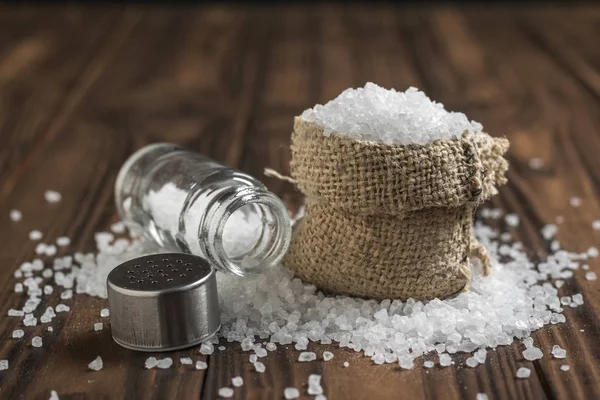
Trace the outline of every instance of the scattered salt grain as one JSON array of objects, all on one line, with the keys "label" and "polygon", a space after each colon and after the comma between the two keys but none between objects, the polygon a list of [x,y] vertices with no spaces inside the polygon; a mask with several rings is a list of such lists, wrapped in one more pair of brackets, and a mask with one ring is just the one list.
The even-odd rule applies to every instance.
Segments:
[{"label": "scattered salt grain", "polygon": [[208,368],[208,364],[206,362],[202,361],[197,361],[195,365],[195,369],[198,370],[206,370]]},{"label": "scattered salt grain", "polygon": [[43,236],[40,230],[34,230],[29,233],[29,237],[30,239],[35,241],[40,240]]},{"label": "scattered salt grain", "polygon": [[449,366],[452,364],[452,360],[449,354],[445,353],[443,353],[439,355],[439,361],[441,366],[444,367]]},{"label": "scattered salt grain", "polygon": [[218,395],[223,398],[229,398],[233,396],[234,394],[234,390],[231,388],[227,387],[223,387],[218,390]]},{"label": "scattered salt grain", "polygon": [[193,365],[193,360],[191,358],[187,357],[181,357],[180,359],[180,363],[183,365]]},{"label": "scattered salt grain", "polygon": [[237,376],[233,378],[232,379],[232,385],[235,387],[240,387],[242,386],[244,382],[242,377],[241,376]]},{"label": "scattered salt grain", "polygon": [[37,348],[42,347],[43,343],[42,338],[39,336],[34,336],[31,342],[32,346]]},{"label": "scattered salt grain", "polygon": [[272,342],[268,342],[265,347],[269,351],[275,351],[277,348],[276,344]]},{"label": "scattered salt grain", "polygon": [[561,365],[560,368],[562,371],[568,371],[570,370],[570,366],[565,364],[563,365]]},{"label": "scattered salt grain", "polygon": [[324,351],[323,354],[323,360],[325,361],[329,361],[334,358],[334,354],[333,353],[328,351]]},{"label": "scattered salt grain", "polygon": [[202,343],[200,349],[200,353],[204,355],[209,355],[213,354],[214,350],[214,348],[213,344],[209,343]]},{"label": "scattered salt grain", "polygon": [[316,396],[315,395],[314,400],[327,400],[327,397],[325,395],[321,394]]},{"label": "scattered salt grain", "polygon": [[557,229],[556,225],[552,224],[546,224],[541,230],[542,236],[547,240],[548,240],[552,239],[555,235],[557,231]]},{"label": "scattered salt grain", "polygon": [[540,158],[531,158],[528,163],[530,168],[534,170],[538,170],[542,168],[544,164],[543,165],[543,160]]},{"label": "scattered salt grain", "polygon": [[469,357],[466,361],[466,365],[472,368],[476,367],[479,363],[478,362],[475,358],[471,357]]},{"label": "scattered salt grain", "polygon": [[407,144],[411,143],[424,144],[440,139],[449,139],[460,136],[464,131],[479,132],[483,129],[480,123],[468,120],[464,114],[446,111],[442,104],[432,101],[422,92],[412,87],[403,92],[385,89],[373,83],[367,83],[364,88],[348,89],[341,93],[338,97],[324,105],[317,105],[313,108],[305,110],[300,118],[307,122],[313,122],[322,127],[326,136],[333,134],[357,140],[382,142],[388,144]]},{"label": "scattered salt grain", "polygon": [[16,222],[20,221],[22,218],[22,212],[18,210],[14,209],[9,212],[9,219],[10,217],[11,221]]},{"label": "scattered salt grain", "polygon": [[103,367],[103,361],[101,357],[99,355],[98,357],[88,364],[88,368],[93,371],[100,371]]},{"label": "scattered salt grain", "polygon": [[594,220],[592,223],[592,228],[597,231],[600,231],[600,220]]},{"label": "scattered salt grain", "polygon": [[218,350],[221,351],[227,350],[226,349],[226,347],[221,345],[222,346],[218,346]]},{"label": "scattered salt grain", "polygon": [[37,318],[33,317],[33,314],[26,314],[23,320],[23,324],[26,326],[36,326],[38,321]]},{"label": "scattered salt grain", "polygon": [[578,197],[574,196],[569,199],[569,203],[572,207],[576,208],[582,205],[582,199]]},{"label": "scattered salt grain", "polygon": [[554,345],[552,349],[552,356],[553,354],[554,358],[561,359],[566,358],[566,355],[567,351],[559,346],[558,345]]},{"label": "scattered salt grain", "polygon": [[144,365],[146,369],[150,369],[155,368],[158,364],[158,360],[154,357],[148,357],[145,362],[145,365]]},{"label": "scattered salt grain", "polygon": [[284,389],[284,398],[287,400],[291,400],[296,399],[300,397],[300,393],[298,389],[297,388],[289,387]]},{"label": "scattered salt grain", "polygon": [[60,400],[58,395],[57,392],[58,391],[52,390],[50,395],[49,400]]},{"label": "scattered salt grain", "polygon": [[484,349],[480,349],[475,352],[473,357],[477,362],[482,364],[485,362],[487,355],[487,351]]},{"label": "scattered salt grain", "polygon": [[544,356],[543,355],[542,351],[538,348],[534,347],[529,347],[531,348],[528,348],[524,351],[522,353],[525,359],[531,361],[535,360],[540,359]]},{"label": "scattered salt grain", "polygon": [[508,226],[515,227],[516,227],[519,225],[520,219],[519,221],[519,216],[516,214],[506,214],[505,216],[505,220]]},{"label": "scattered salt grain", "polygon": [[47,329],[48,332],[53,332],[53,327],[52,326],[48,326]]},{"label": "scattered salt grain", "polygon": [[266,369],[265,365],[261,362],[254,362],[253,365],[256,371],[260,373],[264,373]]},{"label": "scattered salt grain", "polygon": [[110,314],[110,312],[108,308],[103,308],[102,310],[101,308],[100,315],[102,317],[108,317]]},{"label": "scattered salt grain", "polygon": [[68,300],[72,298],[73,296],[73,291],[70,289],[68,289],[63,292],[62,292],[60,296],[62,300]]},{"label": "scattered salt grain", "polygon": [[594,258],[599,256],[600,254],[600,250],[599,250],[595,247],[590,247],[587,251],[587,255],[590,257]]},{"label": "scattered salt grain", "polygon": [[58,237],[56,241],[56,244],[61,247],[68,246],[70,243],[70,238],[69,238],[65,236],[60,236],[62,237]]},{"label": "scattered salt grain", "polygon": [[268,353],[267,354],[267,350],[261,347],[255,349],[255,353],[258,357],[263,358],[261,357],[266,357]]},{"label": "scattered salt grain", "polygon": [[254,363],[258,361],[258,356],[255,354],[253,354],[249,356],[249,361],[250,363]]},{"label": "scattered salt grain", "polygon": [[23,291],[23,284],[21,283],[16,283],[14,288],[14,292],[17,293],[22,293]]},{"label": "scattered salt grain", "polygon": [[597,274],[594,272],[593,272],[589,271],[591,272],[586,272],[585,277],[586,280],[591,281],[596,281],[597,279]]},{"label": "scattered salt grain", "polygon": [[8,316],[11,317],[22,317],[25,315],[24,311],[20,310],[13,309],[9,309],[8,312]]},{"label": "scattered salt grain", "polygon": [[62,196],[59,192],[52,190],[49,190],[45,191],[44,196],[45,200],[49,203],[56,203],[61,201],[62,197]]},{"label": "scattered salt grain", "polygon": [[434,363],[433,361],[425,361],[423,364],[424,367],[427,368],[433,368],[435,364]]},{"label": "scattered salt grain", "polygon": [[564,281],[562,280],[556,280],[555,283],[556,288],[559,289],[564,285]]},{"label": "scattered salt grain", "polygon": [[12,334],[12,338],[18,339],[23,337],[24,335],[24,331],[19,329],[15,330],[14,330]]},{"label": "scattered salt grain", "polygon": [[488,398],[487,394],[483,393],[478,393],[476,396],[476,400],[488,400]]},{"label": "scattered salt grain", "polygon": [[344,362],[343,365],[343,367],[349,367],[349,362]]},{"label": "scattered salt grain", "polygon": [[399,363],[400,368],[407,369],[412,369],[414,365],[413,359],[414,360],[413,356],[409,355],[402,355],[398,357]]},{"label": "scattered salt grain", "polygon": [[172,358],[168,357],[158,360],[158,361],[156,366],[161,369],[166,369],[170,368],[173,364],[173,362]]},{"label": "scattered salt grain", "polygon": [[299,363],[300,362],[308,362],[313,361],[317,359],[317,355],[313,352],[301,352],[298,358]]},{"label": "scattered salt grain", "polygon": [[95,331],[99,331],[103,330],[103,323],[101,322],[97,322],[96,324],[95,322],[93,326],[94,330]]},{"label": "scattered salt grain", "polygon": [[573,302],[578,305],[583,305],[584,303],[583,295],[579,293],[578,294],[574,294],[572,297]]},{"label": "scattered salt grain", "polygon": [[522,367],[520,368],[519,368],[516,374],[516,377],[519,378],[524,379],[529,377],[531,373],[531,370],[527,368],[523,367]]},{"label": "scattered salt grain", "polygon": [[314,374],[310,374],[308,380],[308,387],[307,391],[308,395],[318,395],[323,393],[323,389],[321,385],[321,375]]},{"label": "scattered salt grain", "polygon": [[62,304],[58,304],[55,308],[55,311],[58,312],[68,312],[70,311],[70,307],[66,305]]},{"label": "scattered salt grain", "polygon": [[113,233],[120,234],[124,233],[126,229],[125,230],[125,226],[123,222],[119,221],[120,222],[113,223],[110,228]]},{"label": "scattered salt grain", "polygon": [[0,360],[0,370],[7,370],[9,367],[9,361],[7,360]]}]

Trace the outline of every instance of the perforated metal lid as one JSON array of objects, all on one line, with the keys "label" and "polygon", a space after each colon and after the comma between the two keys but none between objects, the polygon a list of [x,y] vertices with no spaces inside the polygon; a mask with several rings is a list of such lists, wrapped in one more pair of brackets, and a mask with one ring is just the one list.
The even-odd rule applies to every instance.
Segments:
[{"label": "perforated metal lid", "polygon": [[209,338],[217,332],[220,326],[220,316],[215,271],[204,258],[187,254],[169,253],[146,256],[128,261],[116,267],[109,275],[107,280],[113,338],[118,343],[130,349],[145,351],[173,350],[194,345]]}]

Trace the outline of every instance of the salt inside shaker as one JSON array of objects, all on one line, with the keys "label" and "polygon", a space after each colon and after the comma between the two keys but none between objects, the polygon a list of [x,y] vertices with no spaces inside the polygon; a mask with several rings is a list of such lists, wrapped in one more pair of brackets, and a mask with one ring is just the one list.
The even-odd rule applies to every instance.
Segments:
[{"label": "salt inside shaker", "polygon": [[121,168],[115,186],[116,206],[123,221],[132,228],[141,228],[145,235],[153,240],[164,248],[204,256],[216,269],[242,276],[258,272],[278,263],[287,251],[291,236],[291,226],[286,207],[283,202],[255,178],[203,156],[171,144],[160,143],[147,146],[134,153]]}]

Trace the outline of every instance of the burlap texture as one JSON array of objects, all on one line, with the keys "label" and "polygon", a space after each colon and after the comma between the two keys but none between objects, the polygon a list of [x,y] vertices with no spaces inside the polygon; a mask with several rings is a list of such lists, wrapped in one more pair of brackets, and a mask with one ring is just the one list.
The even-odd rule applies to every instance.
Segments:
[{"label": "burlap texture", "polygon": [[472,216],[477,205],[497,192],[496,185],[504,183],[508,164],[502,156],[508,148],[508,140],[489,137],[486,133],[464,135],[459,139],[439,141],[426,145],[393,146],[369,142],[361,142],[336,136],[325,136],[319,126],[296,118],[292,138],[291,173],[298,187],[306,196],[306,215],[295,227],[290,248],[283,263],[294,270],[300,278],[330,292],[380,299],[428,299],[446,297],[468,287],[470,279],[469,258],[474,248],[479,255],[486,253],[472,241]]}]

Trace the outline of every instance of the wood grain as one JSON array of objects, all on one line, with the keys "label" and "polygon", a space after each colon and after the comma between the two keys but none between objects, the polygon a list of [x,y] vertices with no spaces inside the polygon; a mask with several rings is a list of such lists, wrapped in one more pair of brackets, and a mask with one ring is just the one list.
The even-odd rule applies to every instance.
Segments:
[{"label": "wood grain", "polygon": [[[539,238],[539,229],[560,215],[566,217],[557,237],[566,249],[582,251],[598,243],[600,233],[591,230],[591,221],[600,218],[600,117],[600,57],[595,39],[600,32],[600,6],[556,7],[528,6],[398,8],[384,5],[251,6],[181,6],[96,6],[27,7],[7,6],[0,8],[0,185],[0,315],[20,304],[20,295],[13,292],[15,267],[32,257],[34,243],[26,238],[31,229],[41,229],[49,240],[65,234],[74,239],[69,251],[92,251],[94,234],[116,220],[111,188],[120,165],[132,151],[155,140],[180,143],[259,177],[266,166],[288,173],[291,120],[305,108],[330,100],[345,88],[371,82],[400,89],[415,85],[453,110],[460,110],[484,124],[488,132],[511,139],[509,183],[492,204],[520,215],[522,223],[512,233],[537,255],[547,253],[547,244]],[[400,370],[394,365],[374,366],[369,359],[346,349],[310,344],[312,351],[333,350],[335,357],[331,362],[297,363],[298,351],[288,346],[269,354],[266,374],[257,374],[236,343],[205,358],[195,348],[170,355],[209,361],[208,371],[196,371],[178,365],[168,370],[144,370],[145,355],[128,351],[111,342],[109,328],[97,333],[91,329],[106,301],[81,295],[68,302],[73,311],[55,318],[53,334],[29,328],[23,340],[10,339],[19,319],[0,317],[0,359],[9,359],[11,369],[0,372],[0,398],[46,399],[56,389],[62,399],[217,398],[217,391],[239,374],[245,382],[234,398],[281,399],[284,387],[296,387],[305,393],[309,373],[320,373],[328,399],[474,399],[477,393],[486,392],[490,399],[600,399],[600,285],[585,280],[580,270],[560,291],[561,295],[583,292],[585,305],[566,311],[568,324],[545,327],[533,336],[546,353],[556,343],[569,351],[565,362],[547,356],[535,362],[524,361],[518,344],[490,351],[486,365],[473,369],[461,367],[425,369]],[[302,203],[302,196],[289,184],[266,178],[266,184],[293,208]],[[55,206],[42,200],[45,189],[60,190],[64,200]],[[99,373],[88,372],[86,365],[101,353],[106,367]],[[14,207],[24,211],[24,221],[11,224],[7,212]],[[514,379],[519,366],[533,368],[528,380]],[[542,170],[530,170],[527,161],[535,156],[545,161]],[[44,337],[44,346],[37,350],[29,345],[36,333]],[[571,195],[584,199],[579,209],[568,206]],[[558,370],[566,361],[572,368],[568,373]],[[58,295],[51,295],[48,304],[58,303]],[[589,266],[598,273],[600,266],[594,261]]]}]

